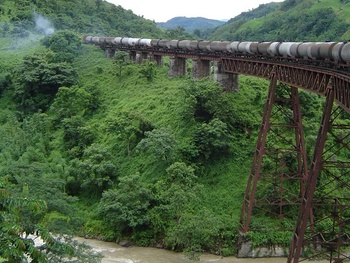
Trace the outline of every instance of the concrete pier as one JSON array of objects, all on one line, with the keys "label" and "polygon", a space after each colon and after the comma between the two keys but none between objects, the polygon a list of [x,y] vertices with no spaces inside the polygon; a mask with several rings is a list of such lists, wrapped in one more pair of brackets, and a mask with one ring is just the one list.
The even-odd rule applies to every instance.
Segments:
[{"label": "concrete pier", "polygon": [[138,64],[142,64],[143,59],[144,57],[143,58],[143,53],[141,52],[136,52],[135,63]]},{"label": "concrete pier", "polygon": [[174,57],[170,57],[169,60],[169,69],[168,76],[171,77],[175,77],[182,76],[186,75],[186,59],[184,58]]},{"label": "concrete pier", "polygon": [[192,61],[192,77],[195,79],[201,79],[210,76],[210,66],[211,62],[210,60],[194,59]]},{"label": "concrete pier", "polygon": [[129,51],[129,60],[135,62],[136,64],[136,61],[137,53],[133,51]]},{"label": "concrete pier", "polygon": [[152,62],[155,62],[157,66],[162,66],[163,64],[163,57],[159,55],[155,55],[152,53],[148,53],[147,55],[147,59]]},{"label": "concrete pier", "polygon": [[238,74],[228,73],[223,72],[221,67],[221,63],[218,61],[214,61],[214,81],[218,82],[220,85],[224,87],[225,91],[233,92],[237,92],[239,89],[238,78]]},{"label": "concrete pier", "polygon": [[111,48],[107,48],[106,50],[105,48],[105,55],[107,58],[111,58],[114,57],[115,53],[116,55],[116,50]]},{"label": "concrete pier", "polygon": [[[198,58],[194,58],[192,61],[192,70],[191,74],[192,78],[197,80],[211,76],[211,65],[213,65],[213,80],[217,82],[222,86],[223,86],[225,91],[230,92],[235,92],[239,91],[238,74],[229,73],[223,72],[220,61],[213,61]],[[169,66],[168,77],[174,77],[185,76],[187,72],[186,58],[179,57],[175,56],[171,56],[169,59]],[[151,52],[133,51],[129,51],[129,59],[137,64],[141,64],[144,59],[154,62],[159,66],[163,66],[163,57],[160,55],[155,55]],[[110,48],[104,50],[107,57],[112,57],[118,52],[114,49],[108,49]]]}]

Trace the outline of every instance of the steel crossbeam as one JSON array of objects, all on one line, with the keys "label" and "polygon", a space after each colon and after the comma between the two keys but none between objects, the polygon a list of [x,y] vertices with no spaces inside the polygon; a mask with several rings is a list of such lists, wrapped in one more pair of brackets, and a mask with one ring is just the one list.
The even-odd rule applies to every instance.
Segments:
[{"label": "steel crossbeam", "polygon": [[[277,81],[293,86],[327,97],[319,132],[315,146],[315,150],[310,169],[306,166],[306,162],[299,161],[298,171],[304,171],[297,175],[300,179],[300,192],[303,197],[299,199],[300,210],[292,240],[288,259],[288,263],[300,262],[300,258],[306,246],[316,246],[320,251],[313,252],[319,256],[326,255],[331,261],[342,262],[350,258],[342,252],[342,248],[349,245],[348,232],[342,232],[342,227],[336,227],[340,233],[335,234],[318,232],[323,238],[314,240],[315,236],[310,237],[305,235],[311,233],[315,222],[314,207],[324,207],[320,205],[315,205],[314,197],[321,170],[329,180],[323,179],[323,188],[337,183],[337,188],[329,191],[335,192],[344,187],[350,189],[347,181],[332,173],[332,169],[349,169],[349,161],[332,161],[331,158],[338,153],[339,149],[330,149],[331,157],[327,159],[325,149],[327,134],[335,136],[333,130],[338,126],[331,121],[333,103],[335,102],[350,114],[350,77],[339,72],[323,70],[318,68],[288,64],[271,63],[266,61],[256,61],[237,58],[222,58],[222,70],[229,73],[251,75],[271,80],[268,98],[266,104],[250,175],[247,186],[241,213],[241,234],[250,231],[250,223],[253,216],[253,211],[257,206],[271,212],[276,206],[280,207],[279,214],[283,217],[283,207],[294,204],[280,197],[279,201],[260,200],[257,196],[259,181],[263,181],[266,176],[262,171],[262,158],[269,153],[265,146],[267,135],[273,125],[270,120],[272,107],[275,99],[272,94],[275,90]],[[343,217],[339,219],[338,212],[333,212],[329,218],[334,221],[336,225],[343,225],[350,222],[349,216],[347,216],[350,205],[346,203],[342,205],[349,208]],[[347,133],[344,137],[333,139],[343,149],[350,151],[349,141]],[[302,139],[305,149],[304,137],[296,133],[295,138],[298,145]],[[339,124],[339,128],[349,128]],[[293,111],[296,116],[301,113]],[[301,126],[295,131],[302,130]],[[317,218],[316,224],[321,221]],[[296,122],[301,124],[301,116],[300,121]]]}]

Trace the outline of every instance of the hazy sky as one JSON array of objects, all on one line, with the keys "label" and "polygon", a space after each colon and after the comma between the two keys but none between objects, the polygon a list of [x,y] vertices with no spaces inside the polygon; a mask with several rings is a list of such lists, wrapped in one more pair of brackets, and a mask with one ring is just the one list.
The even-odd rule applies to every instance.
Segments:
[{"label": "hazy sky", "polygon": [[258,7],[260,4],[272,2],[281,2],[284,0],[227,0],[223,1],[207,0],[209,1],[201,0],[106,0],[109,2],[121,6],[125,9],[131,9],[136,15],[143,16],[147,19],[154,20],[157,22],[165,22],[170,19],[177,16],[196,17],[202,17],[219,20],[228,19],[232,18],[238,15],[242,12]]}]

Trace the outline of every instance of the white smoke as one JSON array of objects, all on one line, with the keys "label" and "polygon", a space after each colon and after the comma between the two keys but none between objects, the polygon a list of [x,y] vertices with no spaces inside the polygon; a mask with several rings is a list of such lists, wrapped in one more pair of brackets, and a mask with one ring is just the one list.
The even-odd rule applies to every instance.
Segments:
[{"label": "white smoke", "polygon": [[51,21],[39,14],[34,11],[33,13],[34,15],[35,29],[41,32],[46,35],[52,35],[55,31],[55,29]]}]

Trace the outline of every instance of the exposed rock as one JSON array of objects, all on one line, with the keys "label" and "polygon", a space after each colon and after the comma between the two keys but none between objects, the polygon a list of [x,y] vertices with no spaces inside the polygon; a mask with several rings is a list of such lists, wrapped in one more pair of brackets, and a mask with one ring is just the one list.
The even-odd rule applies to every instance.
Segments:
[{"label": "exposed rock", "polygon": [[248,258],[269,257],[286,257],[288,254],[288,249],[283,248],[275,246],[267,247],[260,247],[254,248],[252,243],[253,242],[250,241],[243,243],[238,251],[237,257],[242,258]]},{"label": "exposed rock", "polygon": [[132,241],[128,240],[121,240],[118,244],[121,246],[125,247],[129,247],[133,245]]}]

